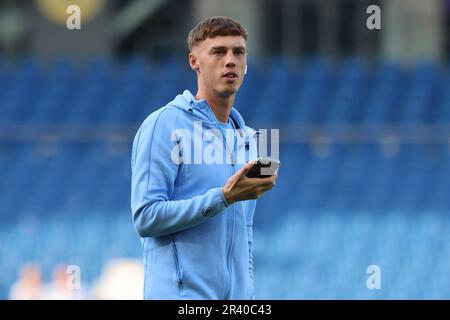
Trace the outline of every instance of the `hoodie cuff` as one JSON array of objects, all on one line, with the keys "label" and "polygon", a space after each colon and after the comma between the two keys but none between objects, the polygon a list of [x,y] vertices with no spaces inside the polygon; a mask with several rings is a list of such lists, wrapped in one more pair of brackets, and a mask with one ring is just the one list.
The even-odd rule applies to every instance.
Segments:
[{"label": "hoodie cuff", "polygon": [[214,189],[209,190],[207,194],[209,201],[207,201],[208,205],[202,208],[201,213],[204,218],[208,218],[216,215],[220,213],[225,210],[228,206],[228,204],[223,193],[222,188],[212,188]]},{"label": "hoodie cuff", "polygon": [[229,207],[230,205],[227,200],[225,196],[222,188],[220,189],[222,198],[225,205],[225,207]]}]

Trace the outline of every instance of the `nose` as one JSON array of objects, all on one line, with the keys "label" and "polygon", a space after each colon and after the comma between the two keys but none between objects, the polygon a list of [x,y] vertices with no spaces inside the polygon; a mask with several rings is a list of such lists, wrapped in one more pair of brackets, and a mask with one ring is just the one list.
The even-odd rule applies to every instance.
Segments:
[{"label": "nose", "polygon": [[228,68],[235,67],[235,65],[236,67],[235,58],[232,51],[227,53],[225,66]]}]

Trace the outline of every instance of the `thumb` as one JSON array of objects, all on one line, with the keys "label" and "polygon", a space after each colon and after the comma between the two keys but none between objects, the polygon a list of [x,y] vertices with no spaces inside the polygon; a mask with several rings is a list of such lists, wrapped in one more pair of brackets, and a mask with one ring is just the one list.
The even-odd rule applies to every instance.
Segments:
[{"label": "thumb", "polygon": [[256,160],[251,160],[253,161],[250,161],[241,168],[236,174],[237,178],[239,178],[243,176],[256,164]]}]

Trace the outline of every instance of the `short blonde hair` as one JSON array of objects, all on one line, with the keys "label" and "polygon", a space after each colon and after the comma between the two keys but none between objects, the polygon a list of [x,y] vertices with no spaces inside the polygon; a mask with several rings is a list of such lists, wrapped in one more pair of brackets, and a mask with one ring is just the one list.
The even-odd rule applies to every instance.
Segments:
[{"label": "short blonde hair", "polygon": [[188,38],[188,42],[189,50],[192,50],[193,47],[208,38],[213,38],[217,36],[242,36],[247,42],[248,34],[246,29],[238,22],[228,17],[220,16],[215,16],[217,17],[212,17],[198,23],[189,33]]}]

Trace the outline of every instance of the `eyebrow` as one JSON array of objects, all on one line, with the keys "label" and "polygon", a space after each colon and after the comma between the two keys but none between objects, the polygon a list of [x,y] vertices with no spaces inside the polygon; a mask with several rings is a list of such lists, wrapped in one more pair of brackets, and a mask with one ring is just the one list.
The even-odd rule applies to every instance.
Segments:
[{"label": "eyebrow", "polygon": [[[212,47],[211,46],[210,51],[215,50],[221,50],[225,49],[226,51],[227,47],[225,46],[214,46],[216,47]],[[231,48],[234,49],[232,50],[239,49],[246,51],[245,47],[241,46],[237,46],[239,47],[235,47]]]}]

